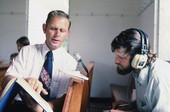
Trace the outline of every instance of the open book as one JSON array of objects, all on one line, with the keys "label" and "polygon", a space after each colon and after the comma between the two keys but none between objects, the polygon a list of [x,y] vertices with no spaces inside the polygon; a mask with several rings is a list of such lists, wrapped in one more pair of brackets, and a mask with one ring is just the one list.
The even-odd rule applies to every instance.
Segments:
[{"label": "open book", "polygon": [[23,78],[13,78],[15,79],[11,79],[6,86],[3,91],[0,97],[0,112],[4,112],[7,107],[12,101],[17,94],[22,90],[23,90],[29,94],[35,101],[36,102],[45,110],[43,111],[49,112],[53,112],[53,111],[48,103],[36,92],[34,90]]},{"label": "open book", "polygon": [[79,72],[81,71],[70,71],[60,70],[60,71],[65,73],[71,76],[79,78],[86,80],[90,79],[84,75]]}]

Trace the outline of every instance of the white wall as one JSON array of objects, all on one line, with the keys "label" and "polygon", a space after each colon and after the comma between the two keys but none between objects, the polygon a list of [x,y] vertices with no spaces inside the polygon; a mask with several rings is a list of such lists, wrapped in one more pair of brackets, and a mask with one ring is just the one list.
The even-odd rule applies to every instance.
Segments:
[{"label": "white wall", "polygon": [[[139,17],[126,15],[122,17],[114,12],[111,12],[116,10],[116,2],[112,2],[110,1],[93,3],[95,1],[88,1],[88,3],[85,3],[81,1],[71,0],[70,9],[71,18],[72,22],[71,35],[70,33],[69,48],[71,54],[73,51],[77,51],[82,57],[85,62],[92,61],[90,60],[95,61],[94,73],[92,83],[91,97],[110,97],[111,94],[109,86],[112,83],[124,85],[127,84],[128,80],[128,76],[126,77],[122,77],[124,76],[117,75],[115,63],[114,65],[114,56],[111,51],[111,45],[110,47],[111,42],[115,36],[119,34],[121,31],[131,27],[138,27],[139,25]],[[110,14],[110,16],[107,16],[106,13]],[[111,7],[114,3],[115,7]],[[122,7],[126,7],[129,5],[125,5]],[[120,4],[119,2],[117,5]]]},{"label": "white wall", "polygon": [[111,51],[111,45],[110,47],[111,42],[115,36],[123,30],[130,27],[137,27],[138,22],[138,18],[130,17],[123,17],[125,18],[119,17],[105,17],[87,16],[83,16],[79,17],[75,16],[76,17],[72,17],[72,21],[73,25],[72,26],[70,39],[69,46],[70,52],[77,51],[82,57],[85,62],[87,62],[91,60],[95,62],[94,72],[92,84],[92,90],[91,97],[106,97],[110,96],[110,89],[109,87],[110,83],[122,84],[123,85],[127,84],[127,77],[125,77],[117,75],[116,71],[116,67],[114,63],[114,56],[112,52]]},{"label": "white wall", "polygon": [[[70,13],[72,21],[71,36],[70,34],[69,47],[70,53],[77,51],[82,57],[85,62],[91,61],[95,61],[94,73],[92,83],[91,97],[110,97],[110,90],[109,86],[111,83],[123,85],[128,85],[128,76],[124,77],[117,74],[116,70],[116,66],[114,63],[114,56],[111,52],[110,44],[114,37],[118,35],[121,31],[126,29],[132,27],[140,28],[147,32],[153,38],[154,24],[154,9],[153,4],[147,9],[139,16],[135,15],[135,6],[131,8],[133,0],[123,1],[118,0],[101,2],[88,1],[88,3],[81,1],[71,0],[70,9]],[[128,10],[132,11],[126,15],[121,16],[121,12],[129,11]],[[117,11],[118,7],[121,7],[121,10]]]},{"label": "white wall", "polygon": [[20,36],[26,35],[26,0],[0,0],[0,59],[4,59],[5,61],[5,63],[9,63],[10,54],[16,52],[17,52],[16,41]]},{"label": "white wall", "polygon": [[154,22],[155,24],[154,20],[155,22],[154,17],[155,19],[154,15],[155,7],[154,8],[154,3],[152,3],[140,16],[140,26],[139,27],[148,34],[148,35],[150,42],[151,48],[153,51],[154,52],[156,53],[157,52],[155,48],[154,50],[154,45],[155,44],[157,43],[154,43],[154,40],[156,38],[154,34],[154,26],[155,26]]},{"label": "white wall", "polygon": [[169,8],[170,1],[166,0],[159,0],[160,5],[159,6],[159,23],[158,30],[159,28],[158,32],[158,36],[157,40],[158,44],[157,50],[158,48],[158,56],[163,59],[166,60],[170,61],[170,54],[169,56],[170,52],[170,6]]}]

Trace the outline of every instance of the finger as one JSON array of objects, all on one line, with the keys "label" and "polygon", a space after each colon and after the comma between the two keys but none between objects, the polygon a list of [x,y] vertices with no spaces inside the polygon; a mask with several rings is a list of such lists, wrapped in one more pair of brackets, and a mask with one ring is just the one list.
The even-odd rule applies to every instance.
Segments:
[{"label": "finger", "polygon": [[36,80],[32,78],[27,78],[26,80],[31,87],[39,94],[42,92],[44,95],[47,95],[48,93],[43,87],[41,82],[38,80]]},{"label": "finger", "polygon": [[30,78],[27,78],[26,80],[29,85],[34,89],[34,85],[35,83],[34,79]]},{"label": "finger", "polygon": [[40,94],[43,88],[42,85],[42,83],[39,83],[38,87],[34,90],[39,94]]},{"label": "finger", "polygon": [[116,109],[117,105],[121,104],[120,103],[120,101],[117,101],[112,103],[112,108],[115,109]]},{"label": "finger", "polygon": [[35,81],[31,81],[30,84],[30,85],[35,91],[36,86],[35,83],[36,85]]},{"label": "finger", "polygon": [[45,95],[47,95],[49,93],[43,88],[41,92]]},{"label": "finger", "polygon": [[113,109],[111,110],[108,111],[110,112],[115,112],[115,110]]},{"label": "finger", "polygon": [[38,88],[42,88],[42,83],[37,80],[36,80],[32,83],[34,84],[32,85],[34,90],[37,91]]},{"label": "finger", "polygon": [[43,84],[38,80],[36,79],[35,83],[34,84],[34,90],[38,92],[39,93],[40,93],[42,88],[43,88]]},{"label": "finger", "polygon": [[36,90],[36,91],[39,95],[41,92],[46,95],[49,93],[43,88],[43,86],[41,82],[40,82]]}]

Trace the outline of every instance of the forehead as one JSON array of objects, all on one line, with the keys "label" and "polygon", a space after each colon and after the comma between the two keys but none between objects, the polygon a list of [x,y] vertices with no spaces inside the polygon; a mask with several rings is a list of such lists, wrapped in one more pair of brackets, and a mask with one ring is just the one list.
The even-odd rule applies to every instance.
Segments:
[{"label": "forehead", "polygon": [[131,54],[125,52],[125,48],[119,48],[121,49],[116,49],[114,53],[116,53],[114,54],[122,57],[125,57]]},{"label": "forehead", "polygon": [[67,30],[69,29],[69,20],[67,18],[63,17],[52,17],[50,21],[47,25],[47,27],[54,27]]},{"label": "forehead", "polygon": [[63,17],[51,17],[51,18],[48,24],[55,23],[55,22],[59,22],[67,24],[69,24],[69,20],[67,18]]}]

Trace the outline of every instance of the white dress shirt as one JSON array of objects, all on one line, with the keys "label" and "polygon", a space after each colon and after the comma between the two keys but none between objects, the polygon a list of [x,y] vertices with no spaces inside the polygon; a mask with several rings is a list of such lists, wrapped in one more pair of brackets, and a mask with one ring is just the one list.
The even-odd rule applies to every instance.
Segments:
[{"label": "white dress shirt", "polygon": [[[18,56],[15,59],[13,63],[9,68],[6,73],[6,75],[12,75],[18,77],[24,77],[22,78],[32,77],[38,79],[44,63],[46,57],[46,53],[50,50],[49,49],[46,45],[47,44],[37,44],[35,45],[25,46],[20,52]],[[66,93],[67,92],[68,82],[69,84],[70,76],[67,74],[65,74],[59,70],[62,70],[71,71],[76,69],[77,63],[77,61],[68,53],[67,53],[62,47],[52,51],[53,53],[53,66],[52,83],[51,87],[50,96],[52,98],[56,98],[60,97]]]}]

